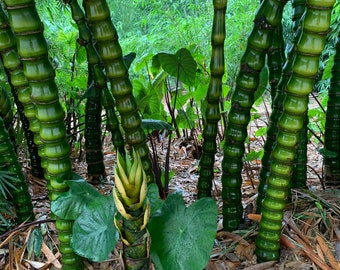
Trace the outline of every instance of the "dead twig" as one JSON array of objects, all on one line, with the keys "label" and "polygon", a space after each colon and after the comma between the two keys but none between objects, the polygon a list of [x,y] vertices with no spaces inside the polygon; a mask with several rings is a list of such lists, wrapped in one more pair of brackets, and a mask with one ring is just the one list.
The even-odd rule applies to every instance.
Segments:
[{"label": "dead twig", "polygon": [[14,232],[20,231],[21,229],[32,226],[32,225],[43,224],[41,223],[55,222],[55,219],[48,219],[44,220],[39,220],[27,223],[22,224],[17,227],[13,228],[14,229],[9,230],[0,236],[0,240],[4,238],[5,238],[10,235]]}]

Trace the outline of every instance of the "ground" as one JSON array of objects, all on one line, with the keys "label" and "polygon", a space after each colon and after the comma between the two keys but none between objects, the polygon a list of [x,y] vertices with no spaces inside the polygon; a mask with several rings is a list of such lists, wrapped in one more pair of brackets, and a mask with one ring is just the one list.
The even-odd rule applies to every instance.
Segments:
[{"label": "ground", "polygon": [[[317,149],[317,145],[310,143],[308,147],[309,166],[308,171],[308,185],[310,192],[303,190],[292,190],[292,203],[286,208],[281,241],[281,254],[280,261],[257,264],[254,252],[255,247],[254,240],[256,236],[258,227],[258,216],[250,215],[251,223],[249,227],[232,233],[223,231],[221,215],[217,224],[216,240],[206,270],[229,270],[244,269],[248,270],[269,269],[301,269],[340,269],[339,264],[336,260],[340,261],[340,205],[339,201],[340,192],[336,190],[323,191],[320,179],[322,175],[322,158]],[[32,177],[28,165],[25,169],[30,186],[37,222],[14,229],[5,235],[0,235],[0,269],[57,269],[60,265],[60,254],[57,248],[56,230],[53,221],[47,222],[50,213],[48,196],[44,180]],[[186,141],[182,138],[174,138],[171,145],[171,169],[175,174],[170,184],[170,192],[180,189],[187,204],[192,203],[196,198],[196,186],[198,178],[198,159],[194,158],[195,154],[193,150],[194,145],[193,141]],[[260,168],[260,160],[253,160],[245,163],[242,188],[243,196],[243,203],[249,214],[254,212],[257,193],[258,176]],[[114,181],[113,168],[115,164],[115,154],[112,150],[110,136],[106,136],[104,142],[104,152],[107,176],[103,184],[96,186],[102,193],[110,194]],[[27,240],[31,232],[37,226],[43,226],[45,233],[42,251],[39,259],[27,251]],[[86,269],[122,269],[119,244],[108,260],[102,263],[86,263]],[[222,206],[221,193],[220,172],[222,157],[220,149],[216,156],[216,173],[213,185],[213,196],[216,200],[220,210]],[[76,150],[72,156],[75,171],[86,177],[86,163]],[[164,164],[167,142],[165,140],[160,142],[155,141],[160,162]],[[260,149],[263,145],[262,137],[249,136],[249,149]],[[250,134],[260,127],[258,123],[253,122],[249,127]],[[20,158],[25,168],[27,161],[24,156]]]}]

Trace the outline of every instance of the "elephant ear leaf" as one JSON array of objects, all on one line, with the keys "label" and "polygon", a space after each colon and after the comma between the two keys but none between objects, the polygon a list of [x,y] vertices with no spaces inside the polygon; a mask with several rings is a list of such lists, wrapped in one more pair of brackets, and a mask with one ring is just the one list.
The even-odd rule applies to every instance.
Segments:
[{"label": "elephant ear leaf", "polygon": [[149,222],[148,227],[151,237],[151,258],[155,265],[156,269],[179,270],[189,269],[194,270],[200,270],[204,268],[209,261],[216,233],[217,208],[216,203],[212,198],[202,198],[192,204],[188,207],[186,207],[181,194],[175,192],[170,195],[161,207],[152,217]]},{"label": "elephant ear leaf", "polygon": [[136,58],[136,54],[135,52],[131,52],[128,54],[123,56],[123,60],[125,65],[127,69],[129,69],[132,63],[135,59]]},{"label": "elephant ear leaf", "polygon": [[71,245],[75,252],[80,255],[93,261],[98,262],[106,260],[118,242],[119,236],[118,232],[113,223],[116,210],[112,196],[103,196],[95,200],[90,202],[79,217],[76,220],[73,226]]},{"label": "elephant ear leaf", "polygon": [[162,67],[168,74],[177,78],[183,83],[191,86],[194,85],[195,81],[197,68],[197,64],[191,54],[189,50],[182,48],[176,52],[176,54],[159,53],[158,56],[159,61]]},{"label": "elephant ear leaf", "polygon": [[51,209],[54,214],[62,218],[71,220],[75,220],[80,215],[90,202],[94,201],[103,196],[99,192],[83,179],[78,174],[72,173],[71,179],[64,179],[69,187],[68,191],[62,194],[55,200],[51,202]]}]

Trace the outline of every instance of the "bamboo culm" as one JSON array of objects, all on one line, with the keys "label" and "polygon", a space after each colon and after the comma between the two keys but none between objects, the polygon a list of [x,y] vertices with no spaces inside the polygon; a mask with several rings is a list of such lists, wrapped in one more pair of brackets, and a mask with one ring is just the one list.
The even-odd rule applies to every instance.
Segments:
[{"label": "bamboo culm", "polygon": [[324,149],[333,153],[333,157],[329,156],[324,156],[324,174],[325,182],[326,186],[340,186],[340,135],[339,137],[340,131],[340,81],[339,83],[340,75],[339,76],[340,69],[340,32],[339,32],[335,49],[336,49],[333,66],[331,71],[332,75],[328,95],[328,99],[326,115],[325,130],[325,144]]},{"label": "bamboo culm", "polygon": [[268,181],[268,185],[262,208],[262,216],[258,236],[256,242],[256,253],[258,261],[279,260],[279,242],[283,217],[283,211],[285,207],[288,194],[291,184],[291,177],[296,149],[298,141],[299,133],[302,128],[308,106],[309,95],[313,89],[314,79],[318,71],[319,63],[319,57],[324,47],[326,36],[329,30],[331,13],[335,1],[308,0],[307,3],[307,8],[302,25],[302,33],[296,47],[296,54],[292,66],[292,73],[285,88],[285,96],[283,104],[283,111],[278,122],[278,130],[276,143],[272,152],[272,159]]},{"label": "bamboo culm", "polygon": [[15,153],[17,147],[15,137],[13,126],[13,122],[14,116],[10,97],[8,92],[4,88],[0,88],[0,117],[3,119],[4,125],[8,132],[12,143],[15,150]]},{"label": "bamboo culm", "polygon": [[[306,187],[307,175],[307,150],[308,136],[307,138],[308,130],[308,121],[309,123],[308,115],[307,111],[305,118],[303,127],[300,132],[299,139],[298,147],[296,151],[293,168],[292,177],[292,188],[302,188]],[[292,17],[293,25],[293,30],[298,35],[301,29],[301,20],[304,13],[306,9],[306,0],[292,0],[293,13]],[[293,38],[297,40],[297,37]]]},{"label": "bamboo culm", "polygon": [[14,204],[17,218],[16,219],[17,225],[27,221],[32,221],[34,218],[33,207],[30,195],[28,191],[28,185],[26,181],[26,178],[21,169],[21,165],[18,161],[14,148],[9,136],[7,129],[5,128],[3,119],[0,116],[0,171],[5,171],[13,174],[11,176],[12,178],[11,183],[16,189],[11,189],[9,195]]},{"label": "bamboo culm", "polygon": [[257,207],[256,212],[261,214],[263,201],[267,188],[267,180],[269,175],[271,163],[271,158],[273,149],[275,144],[276,136],[278,132],[278,128],[277,126],[278,120],[283,110],[283,102],[285,95],[284,89],[292,72],[292,63],[294,58],[295,52],[295,47],[299,37],[301,33],[301,27],[296,27],[299,25],[298,20],[298,15],[302,16],[301,11],[301,5],[303,5],[303,10],[305,10],[305,3],[296,3],[300,1],[293,1],[293,17],[294,25],[296,25],[294,34],[293,43],[288,52],[286,60],[283,66],[282,71],[281,77],[278,83],[275,96],[272,105],[272,112],[270,116],[269,124],[267,130],[267,137],[264,146],[264,154],[261,161],[262,165],[260,173],[260,182],[258,188]]},{"label": "bamboo culm", "polygon": [[212,53],[211,57],[210,68],[211,73],[210,77],[210,81],[206,98],[207,102],[206,117],[203,133],[203,150],[199,165],[200,165],[200,173],[198,183],[198,192],[197,194],[198,198],[211,196],[212,182],[214,175],[214,170],[215,154],[217,149],[216,140],[218,126],[218,122],[221,117],[219,109],[220,99],[222,91],[222,79],[225,69],[224,58],[225,23],[225,16],[227,4],[227,0],[213,0],[214,11],[213,24],[211,38]]},{"label": "bamboo culm", "polygon": [[111,133],[112,137],[112,142],[117,151],[119,152],[121,156],[125,158],[125,144],[124,139],[120,131],[120,124],[117,116],[115,110],[115,103],[113,98],[111,94],[107,88],[105,88],[104,90],[103,88],[102,98],[102,102],[104,109],[105,107],[107,128]]},{"label": "bamboo culm", "polygon": [[222,163],[222,168],[223,172],[222,176],[223,222],[224,229],[231,231],[237,229],[242,220],[243,213],[243,209],[241,201],[241,188],[242,180],[241,173],[243,166],[243,158],[245,151],[244,143],[247,136],[247,126],[250,120],[250,110],[254,103],[254,94],[259,84],[259,75],[265,63],[265,56],[272,43],[272,34],[275,28],[280,25],[282,16],[283,8],[287,1],[265,0],[262,3],[255,17],[253,29],[249,37],[246,50],[241,60],[241,64],[240,71],[237,77],[235,89],[231,99],[231,108],[228,114],[228,123],[225,133],[224,156]]},{"label": "bamboo culm", "polygon": [[[36,118],[39,122],[39,138],[35,138],[35,142],[39,148],[38,152],[42,160],[42,166],[45,170],[45,178],[49,183],[50,198],[54,200],[62,193],[68,190],[67,183],[61,179],[68,179],[71,175],[72,166],[70,158],[70,148],[66,136],[66,129],[64,121],[64,111],[59,101],[59,96],[58,89],[55,83],[55,72],[49,60],[47,43],[43,34],[43,26],[36,9],[34,0],[4,0],[8,14],[10,25],[16,36],[17,42],[18,52],[22,61],[24,74],[28,81],[31,90],[30,97],[35,108],[34,113]],[[63,220],[57,217],[56,226],[60,243],[59,247],[62,254],[63,269],[83,269],[83,265],[82,258],[75,254],[70,245],[70,241],[72,233],[72,226],[73,222],[68,220]]]},{"label": "bamboo culm", "polygon": [[112,94],[116,102],[116,106],[121,118],[121,124],[125,133],[125,137],[126,143],[137,151],[142,161],[144,169],[149,178],[149,183],[154,181],[152,169],[152,162],[150,156],[149,149],[146,143],[146,135],[141,125],[141,118],[139,114],[137,104],[132,92],[132,86],[127,69],[123,60],[122,50],[118,40],[118,34],[110,18],[110,11],[105,0],[100,0],[94,1],[84,0],[83,3],[85,14],[91,28],[95,40],[98,47],[98,51],[105,68],[106,76],[109,80]]},{"label": "bamboo culm", "polygon": [[269,75],[269,78],[270,92],[272,100],[272,105],[275,98],[277,90],[277,86],[281,76],[283,64],[285,63],[284,44],[284,42],[282,30],[282,24],[280,24],[274,31],[271,46],[267,53],[267,63]]},{"label": "bamboo culm", "polygon": [[88,179],[93,183],[99,183],[105,176],[105,167],[103,159],[102,144],[102,137],[101,135],[102,131],[101,122],[102,117],[101,114],[102,110],[101,97],[103,88],[106,88],[106,79],[101,67],[101,61],[98,53],[94,45],[92,34],[90,29],[86,22],[86,19],[84,13],[76,0],[64,0],[70,6],[73,20],[74,20],[78,27],[79,33],[78,43],[85,47],[87,55],[89,73],[88,82],[88,86],[91,90],[91,94],[87,98],[85,108],[85,144]]},{"label": "bamboo culm", "polygon": [[2,7],[0,7],[0,53],[2,62],[4,66],[5,70],[17,110],[23,128],[31,163],[31,172],[33,176],[43,178],[43,169],[41,166],[41,160],[38,154],[38,148],[34,141],[34,133],[30,128],[30,124],[34,131],[34,127],[39,126],[35,117],[35,108],[30,99],[30,89],[26,78],[23,72],[22,65],[17,52],[16,40],[13,32],[9,25],[7,16],[6,16]]}]

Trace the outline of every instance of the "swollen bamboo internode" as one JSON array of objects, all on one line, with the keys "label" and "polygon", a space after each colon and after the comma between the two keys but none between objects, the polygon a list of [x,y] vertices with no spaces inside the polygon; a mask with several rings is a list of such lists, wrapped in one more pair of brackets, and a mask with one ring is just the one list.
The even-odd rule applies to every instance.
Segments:
[{"label": "swollen bamboo internode", "polygon": [[199,189],[197,194],[198,198],[211,196],[212,182],[214,175],[214,169],[215,155],[217,147],[216,143],[216,139],[218,128],[218,122],[221,118],[219,109],[222,90],[222,78],[225,70],[224,61],[224,51],[225,29],[225,16],[227,4],[227,1],[220,0],[218,1],[213,1],[214,9],[214,16],[211,37],[212,54],[211,55],[210,69],[211,73],[209,86],[206,98],[207,102],[206,121],[204,128],[203,135],[204,140],[203,145],[203,150],[200,162],[200,175],[197,188]]},{"label": "swollen bamboo internode", "polygon": [[[62,179],[70,173],[72,168],[70,157],[70,149],[66,139],[66,129],[64,121],[64,111],[59,101],[58,89],[55,83],[55,73],[48,56],[48,46],[43,34],[43,26],[36,9],[34,0],[4,0],[8,13],[9,23],[16,36],[18,50],[23,66],[23,70],[31,89],[30,97],[35,109],[34,110],[35,116],[39,123],[39,133],[40,137],[35,137],[35,143],[39,145],[39,154],[42,159],[42,165],[45,169],[45,177],[49,183],[50,198],[54,200],[62,193],[68,190],[68,186]],[[75,254],[70,247],[70,241],[72,230],[72,225],[63,226],[64,222],[60,220],[57,223],[57,229],[62,232],[59,239],[62,244],[64,250],[69,251],[62,255],[63,269],[83,269],[82,258]]]},{"label": "swollen bamboo internode", "polygon": [[337,38],[336,49],[332,71],[332,75],[330,87],[328,94],[328,99],[326,116],[325,129],[325,150],[334,154],[329,156],[325,155],[324,158],[324,174],[325,182],[326,186],[340,187],[340,158],[339,160],[340,153],[340,124],[340,85],[339,81],[340,77],[339,75],[340,51],[340,31]]},{"label": "swollen bamboo internode", "polygon": [[222,177],[223,219],[223,225],[225,229],[231,231],[237,229],[242,219],[243,213],[243,207],[241,201],[241,188],[242,180],[241,173],[243,166],[242,158],[245,152],[244,144],[247,134],[247,126],[250,120],[250,111],[254,102],[254,95],[259,85],[260,73],[265,63],[265,56],[272,43],[272,36],[274,29],[280,25],[281,23],[283,9],[287,1],[270,0],[266,0],[262,2],[254,21],[254,27],[248,39],[247,48],[241,60],[240,71],[237,78],[236,87],[231,99],[231,108],[228,114],[228,124],[225,133],[225,139],[224,156],[222,164],[223,173]]},{"label": "swollen bamboo internode", "polygon": [[330,18],[333,6],[335,1],[307,1],[307,8],[302,25],[302,33],[296,48],[296,53],[292,67],[292,73],[288,81],[286,89],[286,95],[283,104],[283,111],[278,121],[278,129],[277,140],[272,153],[272,159],[271,170],[268,177],[268,185],[266,194],[263,202],[262,215],[258,236],[256,242],[256,254],[259,261],[264,261],[277,260],[279,257],[279,241],[281,230],[284,209],[286,204],[286,200],[291,184],[291,177],[296,148],[298,142],[299,132],[303,126],[308,106],[308,97],[313,88],[314,78],[318,71],[319,57],[323,49],[328,31],[330,26]]},{"label": "swollen bamboo internode", "polygon": [[[258,188],[258,196],[256,205],[257,207],[257,212],[261,213],[262,209],[262,205],[265,194],[267,187],[267,179],[270,171],[271,157],[273,149],[275,144],[276,138],[278,131],[277,123],[280,116],[283,110],[283,102],[285,95],[285,90],[287,83],[292,71],[292,64],[294,56],[296,43],[298,42],[299,34],[302,30],[298,27],[299,21],[302,15],[302,10],[305,11],[305,1],[297,1],[292,1],[293,11],[293,17],[295,33],[294,34],[293,44],[289,50],[287,56],[286,60],[282,68],[281,75],[277,85],[274,98],[272,101],[272,112],[270,116],[269,124],[267,130],[267,137],[264,146],[264,154],[261,161],[262,165],[260,173],[260,182]],[[286,136],[282,138],[285,140],[292,140],[291,136]],[[269,54],[268,56],[268,62],[269,60]]]},{"label": "swollen bamboo internode", "polygon": [[87,91],[92,93],[86,97],[85,112],[85,146],[87,167],[88,179],[93,183],[99,183],[105,176],[105,168],[103,160],[102,143],[102,139],[101,132],[102,134],[101,119],[102,107],[101,98],[103,89],[107,87],[106,83],[106,79],[101,66],[101,61],[98,53],[94,45],[92,34],[86,20],[84,13],[76,0],[65,0],[64,2],[70,6],[73,20],[74,20],[78,27],[79,34],[78,43],[85,47],[87,56],[89,76],[88,77]]},{"label": "swollen bamboo internode", "polygon": [[41,166],[41,160],[38,154],[38,150],[37,146],[34,142],[34,136],[33,131],[37,133],[37,129],[34,129],[34,124],[37,124],[37,120],[35,117],[35,108],[30,99],[30,95],[31,91],[29,87],[28,82],[23,72],[22,65],[17,52],[16,39],[12,30],[9,25],[7,17],[2,7],[0,7],[0,53],[1,57],[12,93],[22,125],[26,139],[31,162],[31,171],[33,176],[43,178],[43,170]]},{"label": "swollen bamboo internode", "polygon": [[107,77],[110,82],[112,94],[116,102],[116,106],[121,118],[121,123],[124,130],[126,143],[135,149],[139,154],[143,164],[143,167],[149,178],[149,182],[153,182],[152,163],[149,153],[149,149],[146,143],[146,136],[141,126],[141,118],[139,114],[137,104],[132,92],[132,84],[129,78],[128,71],[123,60],[122,49],[118,41],[118,35],[110,17],[110,11],[105,0],[100,0],[94,1],[84,0],[83,4],[86,16],[92,31],[94,39],[96,40],[99,54],[103,62]]},{"label": "swollen bamboo internode", "polygon": [[11,141],[8,133],[4,125],[3,119],[0,116],[0,171],[5,171],[11,174],[11,183],[14,188],[11,187],[9,196],[13,202],[15,207],[17,218],[17,223],[19,224],[23,222],[34,220],[33,207],[30,195],[28,191],[28,187],[25,176],[22,171],[15,152]]}]

